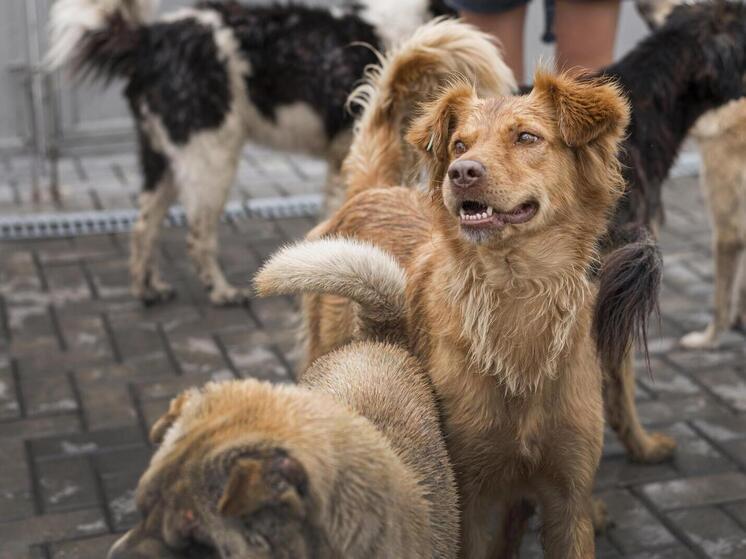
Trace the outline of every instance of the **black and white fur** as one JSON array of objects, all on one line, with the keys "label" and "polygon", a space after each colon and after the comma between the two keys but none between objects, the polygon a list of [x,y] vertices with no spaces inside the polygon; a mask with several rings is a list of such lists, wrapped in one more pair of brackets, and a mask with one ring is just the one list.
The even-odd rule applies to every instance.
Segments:
[{"label": "black and white fur", "polygon": [[189,223],[188,244],[190,255],[214,305],[241,303],[249,299],[250,291],[229,285],[217,261],[217,225],[234,179],[242,147],[247,140],[287,151],[300,151],[327,158],[330,167],[329,180],[332,184],[351,141],[352,116],[344,109],[347,96],[362,77],[366,66],[378,61],[370,46],[381,52],[445,9],[443,3],[424,0],[361,0],[336,8],[316,8],[293,5],[249,7],[234,1],[204,1],[153,20],[157,0],[57,0],[51,11],[52,45],[48,56],[51,67],[71,66],[81,75],[108,81],[118,77],[126,79],[125,94],[135,121],[143,176],[140,215],[132,233],[130,266],[133,294],[148,305],[173,298],[174,290],[159,276],[153,253],[158,231],[168,208],[177,200],[183,205]]}]

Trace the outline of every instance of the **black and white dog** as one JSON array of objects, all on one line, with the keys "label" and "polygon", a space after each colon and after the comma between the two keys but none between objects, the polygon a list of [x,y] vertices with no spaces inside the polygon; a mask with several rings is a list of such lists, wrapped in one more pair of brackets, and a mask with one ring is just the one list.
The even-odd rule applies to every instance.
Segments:
[{"label": "black and white dog", "polygon": [[[136,123],[144,182],[140,202],[140,216],[132,235],[130,264],[133,294],[147,304],[171,299],[175,291],[160,278],[153,255],[158,229],[170,205],[178,199],[184,207],[189,224],[188,247],[200,277],[209,290],[211,302],[222,305],[247,301],[251,291],[230,286],[217,262],[217,224],[233,182],[242,146],[248,140],[287,151],[298,150],[328,159],[332,184],[351,141],[352,116],[345,110],[347,96],[363,76],[366,66],[378,61],[370,46],[380,51],[408,36],[421,24],[448,9],[438,0],[360,0],[332,8],[305,7],[301,5],[246,6],[234,1],[202,1],[192,8],[177,10],[152,21],[156,0],[57,0],[51,11],[52,45],[48,56],[52,67],[70,65],[81,74],[108,81],[119,76],[126,80],[125,94]],[[508,93],[514,81],[506,66],[500,69]]]}]

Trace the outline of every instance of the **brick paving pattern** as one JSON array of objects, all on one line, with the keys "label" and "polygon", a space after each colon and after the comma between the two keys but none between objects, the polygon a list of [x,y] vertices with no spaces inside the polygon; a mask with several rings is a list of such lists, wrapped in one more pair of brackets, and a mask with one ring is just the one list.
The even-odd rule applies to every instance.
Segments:
[{"label": "brick paving pattern", "polygon": [[[59,164],[59,180],[63,201],[61,206],[52,205],[48,192],[42,187],[42,201],[36,205],[31,203],[31,190],[29,186],[32,162],[30,158],[5,156],[0,153],[0,216],[40,212],[61,211],[78,211],[131,209],[135,207],[141,182],[137,160],[134,147],[130,154],[77,156],[62,159]],[[244,150],[237,173],[236,184],[231,193],[230,200],[243,201],[255,198],[277,197],[318,192],[325,176],[325,164],[321,161],[303,156],[273,152],[259,147],[252,146]]]},{"label": "brick paving pattern", "polygon": [[[178,290],[179,298],[171,304],[146,310],[128,296],[126,234],[0,244],[0,558],[101,558],[116,536],[137,519],[132,491],[152,452],[145,433],[178,391],[209,380],[251,376],[290,383],[295,362],[294,341],[297,305],[290,297],[255,300],[247,308],[212,309],[185,256],[184,230],[165,229],[161,246],[164,275]],[[668,220],[662,236],[665,259],[661,329],[652,342],[652,377],[641,368],[638,381],[639,407],[646,424],[674,435],[680,443],[674,462],[651,466],[631,464],[610,434],[597,481],[597,492],[606,502],[615,525],[597,540],[601,558],[669,559],[746,557],[746,339],[733,333],[719,351],[684,352],[674,347],[677,337],[707,321],[712,288],[712,268],[706,212],[694,178],[679,178],[666,186]],[[64,161],[67,205],[76,209],[129,207],[138,182],[133,159],[125,156]],[[245,285],[264,258],[283,242],[299,237],[313,225],[308,219],[268,221],[256,220],[222,224],[221,260],[230,279]],[[247,155],[234,196],[271,196],[320,190],[324,166],[316,162],[253,150]],[[29,210],[22,169],[24,160],[0,160],[0,213]],[[525,557],[540,557],[535,533],[525,543]]]}]

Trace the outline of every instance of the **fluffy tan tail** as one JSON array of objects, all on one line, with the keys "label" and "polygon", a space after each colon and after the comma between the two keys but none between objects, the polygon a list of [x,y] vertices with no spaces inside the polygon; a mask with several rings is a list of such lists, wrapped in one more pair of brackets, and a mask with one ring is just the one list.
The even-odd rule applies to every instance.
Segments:
[{"label": "fluffy tan tail", "polygon": [[359,304],[358,320],[361,338],[398,342],[404,336],[405,274],[393,256],[371,244],[344,238],[328,238],[320,240],[302,241],[282,248],[267,261],[254,279],[257,292],[262,296],[282,294],[311,293],[336,295],[348,298]]},{"label": "fluffy tan tail", "polygon": [[342,170],[348,198],[367,188],[408,184],[412,178],[407,173],[416,170],[415,157],[408,158],[403,135],[419,104],[428,100],[456,78],[473,83],[482,96],[508,95],[516,89],[516,83],[512,73],[502,59],[497,47],[489,36],[468,25],[452,19],[437,19],[420,27],[410,38],[381,58],[381,65],[369,69],[365,83],[352,92],[348,104],[363,108],[363,113],[356,126],[354,139]]}]

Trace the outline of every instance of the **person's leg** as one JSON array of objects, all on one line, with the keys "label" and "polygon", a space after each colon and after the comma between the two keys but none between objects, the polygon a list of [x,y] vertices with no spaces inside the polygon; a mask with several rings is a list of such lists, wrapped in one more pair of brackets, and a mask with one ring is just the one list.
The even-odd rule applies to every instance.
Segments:
[{"label": "person's leg", "polygon": [[595,71],[611,63],[613,58],[620,6],[620,0],[556,0],[554,27],[557,42],[556,59],[558,69],[570,69],[579,68]]},{"label": "person's leg", "polygon": [[524,53],[523,49],[524,33],[524,26],[526,11],[526,3],[520,1],[516,2],[495,2],[496,9],[500,9],[500,4],[513,4],[507,11],[495,11],[491,12],[473,11],[466,9],[461,9],[459,13],[461,18],[465,21],[496,37],[499,41],[502,47],[503,58],[513,72],[518,83],[523,83],[524,76],[523,61]]}]

